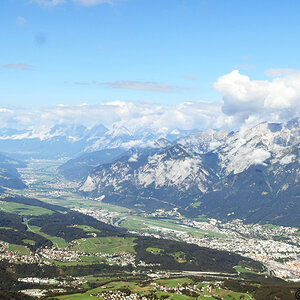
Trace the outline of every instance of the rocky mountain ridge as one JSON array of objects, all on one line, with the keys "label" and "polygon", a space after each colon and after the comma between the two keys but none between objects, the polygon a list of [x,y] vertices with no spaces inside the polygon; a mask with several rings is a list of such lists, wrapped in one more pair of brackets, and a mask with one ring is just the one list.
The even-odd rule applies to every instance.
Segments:
[{"label": "rocky mountain ridge", "polygon": [[158,141],[165,141],[170,138],[174,140],[182,136],[188,132],[176,130],[176,134],[166,134],[159,131],[155,132],[148,128],[139,128],[133,131],[128,130],[125,126],[121,126],[117,124],[113,124],[111,128],[106,128],[102,123],[89,128],[82,125],[58,124],[51,127],[44,127],[21,130],[6,128],[0,129],[0,147],[1,151],[8,153],[16,157],[25,159],[32,158],[39,158],[54,159],[67,157],[72,158],[87,153],[110,149],[122,149],[126,151],[132,148],[157,148]]},{"label": "rocky mountain ridge", "polygon": [[[300,172],[299,163],[299,137],[300,127],[298,118],[285,124],[263,123],[249,129],[234,134],[225,132],[219,133],[218,139],[211,139],[214,133],[209,135],[207,146],[203,147],[203,134],[186,137],[181,140],[184,145],[178,143],[154,154],[146,154],[138,157],[126,156],[111,163],[98,166],[90,174],[82,186],[81,191],[95,197],[105,197],[106,201],[127,206],[139,206],[147,210],[168,207],[178,207],[186,214],[198,215],[203,213],[224,218],[235,216],[256,221],[267,221],[288,223],[300,221],[286,219],[287,212],[299,211],[299,176]],[[220,145],[215,147],[216,142]]]}]

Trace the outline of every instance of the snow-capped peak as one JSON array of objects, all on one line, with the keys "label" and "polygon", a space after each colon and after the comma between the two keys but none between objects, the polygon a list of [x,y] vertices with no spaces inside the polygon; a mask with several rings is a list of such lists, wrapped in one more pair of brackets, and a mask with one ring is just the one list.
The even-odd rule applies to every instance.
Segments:
[{"label": "snow-capped peak", "polygon": [[252,165],[263,164],[269,164],[270,160],[281,156],[285,148],[299,141],[299,127],[297,128],[298,123],[294,122],[294,126],[291,127],[289,123],[285,124],[277,124],[264,122],[254,127],[236,133],[228,137],[222,146],[218,147],[215,151],[218,154],[221,161],[221,166],[225,171],[226,175],[232,172],[235,174],[242,172]]}]

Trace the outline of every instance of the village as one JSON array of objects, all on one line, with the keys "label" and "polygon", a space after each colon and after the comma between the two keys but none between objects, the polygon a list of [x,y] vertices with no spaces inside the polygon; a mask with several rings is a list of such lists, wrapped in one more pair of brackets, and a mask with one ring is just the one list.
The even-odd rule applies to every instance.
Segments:
[{"label": "village", "polygon": [[[148,225],[147,229],[134,229],[132,233],[161,238],[166,238],[184,241],[188,243],[196,244],[202,247],[206,247],[221,250],[230,251],[261,262],[268,268],[268,274],[284,279],[295,281],[300,281],[300,238],[297,234],[298,228],[280,226],[253,224],[244,224],[242,220],[236,219],[229,222],[224,222],[211,218],[204,221],[197,221],[183,217],[176,208],[170,211],[158,210],[153,213],[144,213],[143,217],[168,218],[174,218],[180,226],[180,230],[172,228],[168,224],[159,226]],[[118,219],[126,220],[126,218],[131,218],[131,216],[115,212],[111,212],[105,209],[91,210],[84,208],[74,210],[90,215],[97,219],[110,224],[119,224]],[[192,228],[196,228],[202,231],[210,232],[215,234],[206,234],[202,237],[195,237],[188,232]]]}]

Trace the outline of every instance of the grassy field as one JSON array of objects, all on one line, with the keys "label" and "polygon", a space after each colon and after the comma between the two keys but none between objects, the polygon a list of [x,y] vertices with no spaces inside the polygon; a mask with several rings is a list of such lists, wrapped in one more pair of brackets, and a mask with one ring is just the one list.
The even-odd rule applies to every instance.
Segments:
[{"label": "grassy field", "polygon": [[234,268],[237,272],[244,273],[250,273],[255,274],[257,273],[249,269],[239,266],[235,266]]},{"label": "grassy field", "polygon": [[209,231],[193,228],[183,225],[176,223],[172,219],[161,220],[146,218],[138,216],[127,218],[121,222],[120,226],[129,230],[135,231],[146,230],[153,232],[156,232],[156,227],[161,229],[162,228],[179,231],[182,232],[186,232],[191,235],[196,237],[211,236],[222,238],[226,238],[226,235]]},{"label": "grassy field", "polygon": [[1,202],[0,209],[1,210],[9,213],[13,213],[21,215],[32,215],[37,216],[47,214],[51,214],[54,212],[53,211],[40,207],[27,205],[19,203],[11,202]]},{"label": "grassy field", "polygon": [[202,202],[200,201],[196,201],[198,202],[194,202],[189,206],[196,208],[200,206]]},{"label": "grassy field", "polygon": [[58,297],[55,298],[58,299],[62,299],[66,300],[81,299],[85,300],[86,299],[100,299],[102,298],[91,296],[91,295],[105,291],[109,291],[116,290],[122,288],[127,288],[131,290],[132,292],[141,294],[148,293],[149,291],[149,286],[141,286],[136,282],[115,281],[114,282],[110,282],[98,288],[92,289],[84,293],[80,294],[67,295]]},{"label": "grassy field", "polygon": [[159,255],[163,253],[164,251],[164,249],[156,248],[148,247],[147,249],[146,247],[146,251],[155,255]]},{"label": "grassy field", "polygon": [[6,250],[11,251],[13,251],[20,255],[28,255],[28,257],[31,253],[31,251],[25,246],[13,244],[9,244],[8,249]]},{"label": "grassy field", "polygon": [[269,224],[265,224],[263,225],[267,228],[271,228],[270,229],[281,227],[278,225],[271,224],[267,223]]},{"label": "grassy field", "polygon": [[74,225],[69,227],[74,227],[79,228],[87,232],[101,232],[100,230],[96,229],[93,227],[86,225]]},{"label": "grassy field", "polygon": [[[139,284],[139,281],[123,280],[117,280],[116,278],[91,276],[86,276],[84,279],[92,283],[97,283],[99,287],[91,289],[83,293],[78,293],[70,295],[57,296],[55,299],[71,300],[76,299],[102,299],[91,295],[107,291],[112,291],[127,288],[133,293],[135,293],[146,296],[154,292],[158,299],[162,296],[168,296],[167,299],[184,300],[195,300],[199,299],[204,300],[211,299],[215,300],[221,298],[225,300],[238,300],[242,299],[247,300],[255,300],[250,294],[235,292],[221,288],[209,290],[208,287],[211,284],[204,282],[196,283],[199,288],[206,287],[204,291],[200,292],[200,294],[197,298],[188,296],[183,294],[176,294],[170,291],[168,292],[163,292],[155,289],[151,282]],[[187,277],[183,277],[181,278],[172,278],[155,280],[154,282],[167,288],[175,288],[179,285],[183,287],[184,284],[191,285],[196,284],[193,280]]]},{"label": "grassy field", "polygon": [[56,246],[58,248],[64,248],[68,246],[68,243],[63,239],[59,237],[57,237],[51,236],[47,234],[40,231],[41,228],[37,226],[30,225],[29,226],[27,222],[28,230],[40,235],[52,241],[55,247]]},{"label": "grassy field", "polygon": [[85,238],[77,240],[79,244],[72,247],[72,250],[76,250],[85,252],[90,253],[112,253],[129,252],[133,253],[135,252],[133,247],[134,245],[134,238],[128,237],[96,237],[94,238]]},{"label": "grassy field", "polygon": [[[242,299],[247,300],[254,300],[254,298],[250,295],[243,293],[231,292],[227,294],[224,294],[223,299],[226,300],[238,300]],[[243,297],[245,298],[240,298]]]},{"label": "grassy field", "polygon": [[162,279],[156,280],[157,283],[169,288],[172,287],[177,287],[179,283],[180,284],[184,284],[182,283],[191,284],[193,282],[190,278],[186,277],[181,277],[183,278],[176,278],[166,279]]},{"label": "grassy field", "polygon": [[156,294],[158,295],[156,296],[160,297],[164,296],[168,296],[167,300],[168,299],[179,300],[193,300],[197,298],[187,296],[185,295],[174,294],[166,292],[160,292]]},{"label": "grassy field", "polygon": [[31,245],[35,245],[35,241],[33,240],[27,239],[23,239],[25,240],[21,240],[25,243]]},{"label": "grassy field", "polygon": [[82,256],[81,259],[82,259],[81,261],[67,262],[58,261],[54,260],[49,260],[53,263],[58,266],[67,266],[65,267],[74,266],[78,266],[82,265],[82,266],[95,264],[105,260],[105,258],[95,257],[87,257]]},{"label": "grassy field", "polygon": [[12,230],[16,231],[18,230],[10,227],[3,226],[1,227],[0,228],[1,229],[8,230]]},{"label": "grassy field", "polygon": [[180,251],[176,252],[172,254],[171,254],[177,262],[181,263],[185,263],[186,261],[186,254],[184,252]]}]

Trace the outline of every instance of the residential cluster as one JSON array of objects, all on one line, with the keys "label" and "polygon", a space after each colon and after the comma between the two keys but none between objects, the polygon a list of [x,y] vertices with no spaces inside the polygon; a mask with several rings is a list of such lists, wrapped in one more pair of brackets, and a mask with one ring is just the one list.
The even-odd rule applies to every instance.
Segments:
[{"label": "residential cluster", "polygon": [[149,299],[145,296],[135,293],[131,293],[125,292],[118,290],[114,290],[110,291],[105,291],[98,293],[91,294],[91,296],[96,297],[107,300],[145,300]]}]

